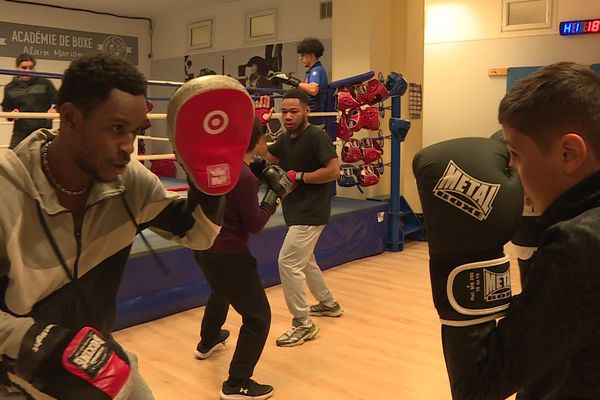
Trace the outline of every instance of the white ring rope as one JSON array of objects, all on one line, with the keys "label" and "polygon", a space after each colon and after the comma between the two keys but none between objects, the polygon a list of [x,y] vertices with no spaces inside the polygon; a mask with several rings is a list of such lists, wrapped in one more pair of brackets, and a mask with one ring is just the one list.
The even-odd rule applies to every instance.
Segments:
[{"label": "white ring rope", "polygon": [[[0,118],[19,119],[60,119],[60,113],[50,113],[18,112],[0,112]],[[151,120],[166,119],[167,115],[166,113],[147,113],[147,118]]]},{"label": "white ring rope", "polygon": [[[160,137],[141,135],[137,135],[134,144],[134,151],[132,155],[132,159],[136,159],[141,161],[150,160],[175,159],[175,153],[155,154],[148,155],[144,154],[139,155],[137,154],[138,142],[139,139],[160,141],[169,141],[168,137]],[[0,112],[0,118],[20,119],[24,118],[29,119],[52,119],[57,120],[61,117],[59,113],[42,113],[20,112]],[[151,113],[146,115],[149,120],[155,120],[166,119],[167,114],[163,113]],[[9,145],[0,145],[0,149],[8,149]]]},{"label": "white ring rope", "polygon": [[160,137],[141,135],[137,135],[137,138],[140,139],[150,140],[161,141],[170,141],[170,139],[166,137]]},{"label": "white ring rope", "polygon": [[[137,154],[138,143],[138,139],[160,141],[169,141],[170,139],[166,137],[151,136],[143,135],[137,135],[134,144],[134,151],[131,158],[142,161],[149,160],[175,159],[175,153],[153,154]],[[20,119],[24,118],[31,119],[53,119],[57,120],[61,117],[59,113],[43,113],[21,112],[0,112],[0,118]],[[160,120],[168,118],[166,113],[147,113],[147,118],[151,120]],[[338,116],[340,112],[316,112],[314,113],[310,113],[311,116]],[[282,113],[273,113],[270,119],[279,119],[282,117]],[[332,143],[337,146],[341,146],[344,142],[340,140],[337,140]],[[0,145],[0,149],[7,149],[10,145]]]},{"label": "white ring rope", "polygon": [[[23,119],[21,118],[36,119],[59,119],[61,114],[57,113],[44,113],[22,112],[0,112],[0,118]],[[342,113],[335,111],[329,112],[312,112],[308,115],[315,117],[326,116],[338,116]],[[146,116],[151,120],[162,119],[166,119],[167,113],[150,113]],[[282,113],[273,113],[270,119],[282,119]]]},{"label": "white ring rope", "polygon": [[0,112],[0,118],[17,119],[25,119],[23,118],[32,119],[60,119],[60,113],[52,113],[30,112]]},{"label": "white ring rope", "polygon": [[175,154],[173,153],[165,153],[163,154],[159,154],[145,155],[147,154],[142,155],[132,154],[132,159],[136,159],[141,161],[150,160],[175,160]]},{"label": "white ring rope", "polygon": [[[342,114],[338,111],[332,111],[330,112],[311,112],[310,111],[309,116],[314,117],[321,117],[334,116],[336,117]],[[270,119],[281,119],[282,117],[282,113],[273,113]]]}]

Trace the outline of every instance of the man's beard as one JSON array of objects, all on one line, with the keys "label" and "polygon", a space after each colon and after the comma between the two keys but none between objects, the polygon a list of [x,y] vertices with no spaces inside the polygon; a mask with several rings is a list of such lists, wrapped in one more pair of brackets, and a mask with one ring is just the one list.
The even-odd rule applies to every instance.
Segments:
[{"label": "man's beard", "polygon": [[[102,183],[106,183],[110,182],[115,179],[114,177],[110,178],[106,178],[101,176],[99,172],[99,168],[95,167],[89,160],[93,159],[91,151],[84,145],[81,150],[79,154],[75,159],[77,166],[88,175],[92,177],[96,181]],[[130,156],[125,153],[120,158],[119,162],[130,162]]]}]

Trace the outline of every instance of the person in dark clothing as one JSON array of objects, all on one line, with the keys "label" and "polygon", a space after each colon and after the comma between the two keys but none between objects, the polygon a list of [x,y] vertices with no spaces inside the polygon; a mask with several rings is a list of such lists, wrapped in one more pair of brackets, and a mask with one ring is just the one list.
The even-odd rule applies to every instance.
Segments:
[{"label": "person in dark clothing", "polygon": [[[277,164],[286,171],[296,186],[295,190],[283,199],[282,206],[284,219],[288,229],[278,257],[278,266],[285,298],[289,310],[292,315],[291,328],[276,339],[276,345],[283,347],[297,346],[315,338],[320,329],[309,316],[339,317],[343,314],[343,310],[326,283],[322,272],[315,258],[314,249],[330,217],[331,209],[331,183],[339,178],[340,170],[339,162],[333,143],[324,131],[310,124],[308,120],[310,112],[308,95],[297,87],[284,93],[281,110],[286,130],[274,143],[269,146],[266,158],[271,164]],[[319,303],[308,305],[305,293],[305,284]]]},{"label": "person in dark clothing", "polygon": [[506,398],[517,392],[518,400],[568,400],[600,399],[600,268],[600,77],[587,66],[563,62],[548,66],[518,82],[499,104],[499,118],[510,155],[510,164],[519,174],[526,195],[541,214],[540,221],[544,229],[537,251],[532,257],[526,285],[521,294],[513,297],[504,319],[466,327],[442,326],[444,350],[453,398],[459,400],[493,400]]},{"label": "person in dark clothing", "polygon": [[254,156],[262,156],[266,151],[266,142],[257,118],[255,124],[245,158],[243,168],[238,182],[232,191],[226,195],[226,203],[223,226],[212,247],[204,251],[195,251],[194,255],[212,289],[201,324],[201,339],[195,351],[196,358],[206,359],[218,348],[223,346],[228,340],[230,332],[221,328],[227,317],[230,304],[241,315],[243,321],[234,355],[230,365],[228,380],[224,382],[220,393],[221,399],[265,399],[273,395],[273,388],[269,385],[260,384],[251,379],[255,367],[264,348],[270,327],[271,315],[270,306],[260,277],[258,273],[256,260],[249,251],[248,242],[250,234],[261,231],[275,210],[275,205],[263,200],[260,205],[256,200],[259,188],[259,179],[254,175],[249,166]]},{"label": "person in dark clothing", "polygon": [[[4,112],[41,112],[56,113],[55,105],[57,101],[57,91],[52,82],[45,78],[33,76],[21,75],[13,78],[11,82],[5,87],[4,96],[2,103],[2,108]],[[13,149],[32,132],[41,128],[52,128],[52,121],[47,119],[15,119],[14,125],[9,148]],[[36,61],[30,54],[23,53],[16,58],[16,68],[25,71],[31,71],[35,69]]]}]

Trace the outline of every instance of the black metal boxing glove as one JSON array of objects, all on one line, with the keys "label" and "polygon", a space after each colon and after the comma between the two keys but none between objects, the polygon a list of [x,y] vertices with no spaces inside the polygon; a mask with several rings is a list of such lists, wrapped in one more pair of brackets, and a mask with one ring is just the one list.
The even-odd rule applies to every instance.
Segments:
[{"label": "black metal boxing glove", "polygon": [[523,192],[518,176],[508,166],[509,156],[505,147],[499,142],[484,138],[461,138],[438,143],[421,150],[413,159],[413,168],[422,205],[429,244],[430,272],[434,303],[443,324],[453,326],[469,326],[492,320],[501,316],[511,301],[509,261],[503,252],[503,246],[510,240],[520,219],[523,205]]},{"label": "black metal boxing glove", "polygon": [[275,192],[279,198],[283,199],[289,193],[295,189],[295,185],[292,181],[287,173],[277,165],[269,165],[263,172],[263,176],[266,184],[269,189]]},{"label": "black metal boxing glove", "polygon": [[254,175],[258,178],[261,183],[265,183],[264,179],[264,175],[263,172],[270,164],[267,160],[260,156],[253,156],[253,157],[249,165],[249,167]]}]

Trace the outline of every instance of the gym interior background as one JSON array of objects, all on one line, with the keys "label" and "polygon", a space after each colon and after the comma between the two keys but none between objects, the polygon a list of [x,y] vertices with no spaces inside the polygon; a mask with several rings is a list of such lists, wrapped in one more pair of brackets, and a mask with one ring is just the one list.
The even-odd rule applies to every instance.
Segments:
[{"label": "gym interior background", "polygon": [[[189,1],[102,2],[103,11],[119,14],[117,7],[128,7],[126,15],[148,17],[151,21],[144,19],[129,19],[2,0],[0,4],[2,22],[129,36],[138,38],[138,67],[150,79],[164,79],[164,75],[154,76],[159,65],[172,58],[181,58],[181,65],[172,72],[171,80],[182,81],[184,77],[184,55],[196,57],[203,54],[298,41],[309,35],[330,40],[331,48],[327,48],[325,54],[331,57],[330,81],[340,79],[372,70],[386,73],[393,70],[402,73],[409,82],[423,84],[423,106],[422,119],[412,119],[410,131],[402,148],[401,191],[416,212],[421,210],[409,165],[414,154],[424,146],[455,137],[470,136],[488,136],[497,130],[496,109],[506,87],[506,77],[502,75],[489,75],[490,70],[510,67],[544,65],[561,60],[571,60],[586,64],[598,63],[598,54],[589,50],[598,48],[600,35],[559,36],[558,23],[566,20],[594,18],[600,15],[600,3],[588,0],[536,0],[549,8],[550,25],[530,29],[531,24],[523,24],[524,29],[503,27],[503,4],[505,0],[332,0],[332,18],[320,19],[321,0],[290,1],[258,0],[224,1],[205,0]],[[276,37],[264,40],[247,40],[246,18],[262,10],[276,10]],[[189,51],[187,44],[187,31],[190,24],[212,18],[212,46]],[[370,197],[384,194],[389,190],[389,173],[382,184],[366,189],[364,196],[354,189],[342,189],[341,194],[350,197]],[[69,61],[39,59],[37,71],[62,73]],[[0,143],[8,143],[10,127],[4,120],[0,126]],[[85,2],[70,0],[46,2],[84,9]],[[14,57],[0,57],[0,68],[14,69]],[[408,117],[408,100],[404,99],[402,116]],[[7,83],[11,77],[0,75],[0,86]]]},{"label": "gym interior background", "polygon": [[[402,145],[401,160],[401,193],[416,212],[421,210],[410,166],[414,154],[425,146],[449,139],[467,136],[488,137],[500,128],[496,117],[498,103],[506,91],[507,68],[544,65],[563,60],[592,64],[600,62],[600,35],[559,36],[558,22],[600,17],[600,2],[592,0],[535,0],[520,22],[511,24],[505,12],[511,0],[332,0],[331,17],[321,18],[322,0],[191,0],[101,1],[102,12],[145,18],[134,19],[0,0],[0,23],[16,24],[127,36],[137,38],[137,66],[149,79],[183,81],[187,72],[197,73],[202,67],[222,71],[222,54],[231,54],[235,61],[226,61],[225,67],[233,76],[241,74],[240,65],[254,55],[264,56],[268,46],[281,44],[283,50],[285,70],[302,77],[303,68],[293,53],[296,42],[307,36],[319,37],[326,45],[324,60],[331,82],[371,70],[385,74],[393,70],[403,74],[408,82],[422,85],[423,106],[420,118],[409,118],[407,95],[402,98],[402,117],[411,120],[411,129]],[[276,32],[264,39],[248,37],[248,18],[264,12],[275,12]],[[389,195],[389,173],[383,175],[382,183],[359,192],[354,188],[339,188],[338,195],[355,199]],[[189,44],[189,29],[210,20],[210,45],[192,48]],[[37,71],[62,73],[70,61],[38,57]],[[0,69],[14,69],[14,56],[1,56],[2,44],[7,40],[0,33]],[[12,123],[1,120],[0,125],[0,144],[8,144]],[[86,1],[65,0],[45,2],[75,8],[86,8]],[[163,125],[159,121],[149,130],[151,135],[166,136]],[[155,102],[154,112],[165,112],[165,102]],[[151,96],[168,96],[168,89],[158,88]],[[10,76],[0,75],[0,89],[10,81]],[[383,158],[389,163],[390,152],[386,151]],[[186,60],[191,60],[191,69],[186,71]],[[381,125],[387,126],[388,112]],[[32,45],[22,42],[24,50]],[[540,9],[544,18],[537,18]]]}]

